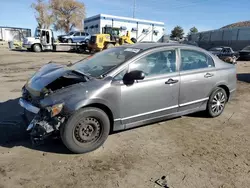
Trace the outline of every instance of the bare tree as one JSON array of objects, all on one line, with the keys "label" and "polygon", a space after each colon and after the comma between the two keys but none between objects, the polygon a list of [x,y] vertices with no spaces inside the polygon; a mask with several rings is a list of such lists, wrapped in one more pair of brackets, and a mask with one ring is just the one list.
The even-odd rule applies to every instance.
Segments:
[{"label": "bare tree", "polygon": [[77,28],[79,29],[83,27],[83,20],[85,17],[85,6],[83,2],[80,2],[76,0],[50,0],[50,4],[55,20],[54,24],[54,28],[56,31],[61,30],[62,30],[67,33],[73,28]]},{"label": "bare tree", "polygon": [[31,7],[35,10],[35,15],[38,25],[39,28],[47,29],[51,26],[54,21],[54,17],[51,10],[50,6],[43,0],[37,0],[36,3],[32,3]]}]

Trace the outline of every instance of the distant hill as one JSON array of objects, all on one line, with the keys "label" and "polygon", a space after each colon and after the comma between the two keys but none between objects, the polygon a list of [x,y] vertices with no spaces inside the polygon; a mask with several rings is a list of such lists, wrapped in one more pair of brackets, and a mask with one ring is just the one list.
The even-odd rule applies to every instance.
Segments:
[{"label": "distant hill", "polygon": [[234,24],[227,25],[221,28],[222,29],[229,28],[244,27],[250,27],[250,21],[241,21],[243,22],[232,23]]}]

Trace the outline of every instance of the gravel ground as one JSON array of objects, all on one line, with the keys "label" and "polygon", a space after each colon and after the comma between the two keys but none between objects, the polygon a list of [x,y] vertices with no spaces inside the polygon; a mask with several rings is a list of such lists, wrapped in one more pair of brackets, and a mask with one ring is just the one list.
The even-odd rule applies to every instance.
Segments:
[{"label": "gravel ground", "polygon": [[[45,145],[33,148],[22,132],[26,126],[19,114],[22,110],[17,103],[21,88],[27,78],[44,64],[51,60],[64,64],[83,58],[87,55],[71,53],[38,53],[11,51],[1,46],[0,51],[0,122],[0,188],[16,188],[23,187],[27,188],[78,187],[120,187],[124,188],[139,187],[161,187],[156,184],[157,179],[165,178],[166,187],[177,188],[205,188],[209,187],[226,188],[248,188],[250,184],[250,118],[249,114],[250,110],[250,62],[239,62],[237,66],[239,79],[237,92],[235,97],[227,106],[225,111],[220,117],[212,119],[205,117],[202,113],[183,117],[110,135],[104,146],[93,152],[82,155],[76,155],[70,154],[60,141],[49,141]],[[3,142],[7,138],[13,137],[12,143]]]}]

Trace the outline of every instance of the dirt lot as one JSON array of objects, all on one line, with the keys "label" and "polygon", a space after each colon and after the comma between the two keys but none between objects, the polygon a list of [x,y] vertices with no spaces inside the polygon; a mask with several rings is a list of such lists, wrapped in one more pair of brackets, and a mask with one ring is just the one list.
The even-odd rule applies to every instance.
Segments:
[{"label": "dirt lot", "polygon": [[[217,187],[222,188],[247,188],[250,184],[250,102],[250,62],[239,62],[237,66],[240,79],[236,96],[227,106],[225,112],[220,117],[213,119],[205,118],[202,114],[187,116],[156,124],[114,134],[109,137],[103,147],[91,153],[80,155],[69,154],[67,150],[60,141],[49,142],[45,145],[34,148],[30,144],[29,140],[5,144],[0,142],[0,188],[39,187],[47,188],[58,187],[119,187],[160,187],[154,182],[165,175],[168,184],[164,187],[182,188],[186,187],[195,188]],[[27,78],[33,74],[39,67],[51,60],[55,60],[63,64],[83,58],[83,54],[65,53],[40,53],[8,51],[8,49],[0,48],[0,121],[2,121],[0,128],[1,136],[9,135],[9,130],[16,126],[18,130],[22,128],[21,118],[17,114],[22,111],[17,102],[22,86]]]}]

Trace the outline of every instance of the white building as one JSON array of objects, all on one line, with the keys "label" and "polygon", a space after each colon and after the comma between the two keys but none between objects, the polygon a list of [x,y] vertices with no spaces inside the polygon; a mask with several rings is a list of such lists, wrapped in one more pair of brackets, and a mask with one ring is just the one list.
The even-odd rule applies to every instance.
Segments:
[{"label": "white building", "polygon": [[100,15],[93,16],[85,19],[84,22],[84,30],[90,34],[92,35],[94,34],[105,33],[105,28],[119,28],[122,36],[123,35],[129,30],[131,34],[131,38],[135,38],[139,42],[145,41],[149,41],[160,42],[161,41],[164,34],[165,27],[163,22],[159,22],[147,20],[137,19],[126,17],[121,17],[103,14],[98,14]]},{"label": "white building", "polygon": [[31,35],[31,29],[24,28],[10,27],[4,26],[0,26],[0,41],[10,41],[15,40],[20,41],[24,38],[26,37],[30,37]]}]

